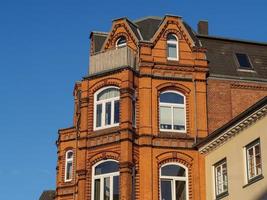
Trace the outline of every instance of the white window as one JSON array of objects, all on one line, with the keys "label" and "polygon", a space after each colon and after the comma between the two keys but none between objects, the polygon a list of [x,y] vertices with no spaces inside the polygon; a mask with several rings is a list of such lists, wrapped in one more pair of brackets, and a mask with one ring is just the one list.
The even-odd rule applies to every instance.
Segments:
[{"label": "white window", "polygon": [[174,163],[170,163],[163,165],[160,170],[160,192],[161,200],[187,200],[189,199],[188,194],[188,171],[186,167],[180,164]]},{"label": "white window", "polygon": [[119,171],[119,163],[113,160],[106,160],[100,162],[93,166],[92,173],[92,200],[119,200]]},{"label": "white window", "polygon": [[70,150],[66,152],[65,157],[65,182],[68,182],[72,180],[73,174],[73,152],[74,151]]},{"label": "white window", "polygon": [[176,35],[174,34],[168,34],[167,37],[167,59],[170,60],[177,60],[179,59],[178,52],[179,52],[178,49],[178,40]]},{"label": "white window", "polygon": [[116,42],[116,48],[125,47],[127,43],[126,42],[126,38],[123,36],[121,36],[121,38],[120,36]]},{"label": "white window", "polygon": [[181,93],[174,91],[165,91],[160,94],[160,99],[159,97],[160,105],[160,130],[163,131],[185,132],[186,132],[186,127],[185,120],[186,122],[185,109],[185,97]]},{"label": "white window", "polygon": [[227,170],[227,166],[226,159],[224,159],[218,162],[218,163],[214,165],[215,173],[215,189],[216,197],[219,197],[227,193],[228,191],[228,183]]},{"label": "white window", "polygon": [[95,93],[94,115],[94,129],[96,130],[100,129],[107,128],[119,125],[120,101],[119,103],[120,97],[120,93],[118,88],[116,87],[106,87],[102,89],[101,89]]},{"label": "white window", "polygon": [[246,146],[246,159],[248,182],[262,174],[262,170],[261,155],[260,144],[260,140],[258,139]]}]

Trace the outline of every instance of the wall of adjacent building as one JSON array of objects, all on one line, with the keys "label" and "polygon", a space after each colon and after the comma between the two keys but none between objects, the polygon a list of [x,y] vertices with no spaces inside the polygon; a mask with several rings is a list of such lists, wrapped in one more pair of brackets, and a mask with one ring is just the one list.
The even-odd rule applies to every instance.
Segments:
[{"label": "wall of adjacent building", "polygon": [[[251,200],[255,200],[263,194],[267,192],[267,177],[266,179],[267,171],[267,116],[264,117],[232,138],[224,144],[211,152],[205,157],[206,179],[206,194],[207,200],[211,200],[215,199],[214,176],[214,170],[213,165],[224,158],[226,158],[227,162],[228,184],[228,189],[229,195],[222,199],[229,200],[238,199]],[[244,149],[245,146],[259,137],[260,138],[262,165],[263,174],[264,178],[252,184],[246,186],[247,182],[246,171],[246,163]]]},{"label": "wall of adjacent building", "polygon": [[252,105],[267,95],[267,83],[253,82],[234,80],[221,79],[209,77],[207,83],[207,98],[208,120],[208,128],[210,133],[217,129],[245,110]]}]

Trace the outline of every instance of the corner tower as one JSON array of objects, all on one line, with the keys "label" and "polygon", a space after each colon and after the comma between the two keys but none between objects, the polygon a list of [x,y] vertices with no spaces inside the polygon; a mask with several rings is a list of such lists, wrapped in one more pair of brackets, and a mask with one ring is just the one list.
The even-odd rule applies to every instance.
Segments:
[{"label": "corner tower", "polygon": [[135,199],[140,200],[177,199],[205,199],[203,157],[192,147],[196,140],[207,136],[206,80],[208,69],[205,50],[190,27],[180,17],[167,15],[163,18],[149,17],[134,21],[125,18],[121,18],[113,21],[110,33],[92,32],[90,36],[91,41],[89,74],[82,80],[76,83],[74,91],[75,103],[74,126],[69,128],[59,130],[58,150],[57,185],[56,200],[100,200]]}]

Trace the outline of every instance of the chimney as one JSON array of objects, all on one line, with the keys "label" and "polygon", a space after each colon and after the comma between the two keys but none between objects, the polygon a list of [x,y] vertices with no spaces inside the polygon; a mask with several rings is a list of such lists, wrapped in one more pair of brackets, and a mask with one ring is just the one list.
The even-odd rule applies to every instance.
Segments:
[{"label": "chimney", "polygon": [[198,34],[204,35],[208,35],[208,21],[202,20],[201,19],[198,23]]}]

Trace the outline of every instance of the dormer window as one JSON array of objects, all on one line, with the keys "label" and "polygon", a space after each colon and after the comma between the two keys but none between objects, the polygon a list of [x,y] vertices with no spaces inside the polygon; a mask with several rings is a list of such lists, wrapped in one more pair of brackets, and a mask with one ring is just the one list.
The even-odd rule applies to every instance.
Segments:
[{"label": "dormer window", "polygon": [[126,42],[126,38],[123,36],[121,36],[121,38],[120,36],[116,42],[116,48],[118,48],[125,47],[127,43]]},{"label": "dormer window", "polygon": [[239,69],[249,70],[253,70],[253,69],[247,54],[241,53],[237,53],[235,54],[239,65]]},{"label": "dormer window", "polygon": [[176,35],[174,34],[168,34],[167,37],[167,59],[170,60],[176,60],[180,59],[178,57],[178,40]]}]

